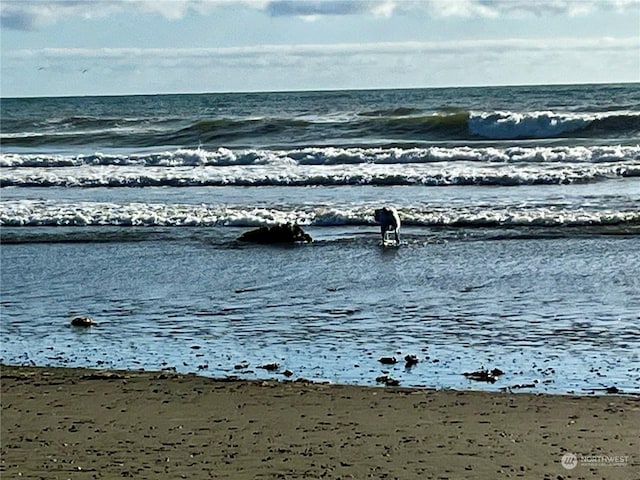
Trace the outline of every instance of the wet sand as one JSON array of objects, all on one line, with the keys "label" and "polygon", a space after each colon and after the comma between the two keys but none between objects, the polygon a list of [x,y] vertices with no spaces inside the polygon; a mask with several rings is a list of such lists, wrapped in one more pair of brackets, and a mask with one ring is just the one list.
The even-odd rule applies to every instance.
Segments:
[{"label": "wet sand", "polygon": [[[102,478],[274,479],[321,478],[475,479],[510,478],[564,479],[575,478],[640,479],[640,400],[636,397],[612,395],[592,396],[568,396],[378,388],[272,381],[225,381],[189,375],[2,366],[1,478],[85,479]],[[578,457],[573,469],[564,468],[560,460],[568,452]]]}]

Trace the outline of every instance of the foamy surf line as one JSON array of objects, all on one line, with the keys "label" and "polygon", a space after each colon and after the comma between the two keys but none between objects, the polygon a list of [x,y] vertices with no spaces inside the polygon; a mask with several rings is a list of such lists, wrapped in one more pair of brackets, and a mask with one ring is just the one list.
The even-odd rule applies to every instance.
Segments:
[{"label": "foamy surf line", "polygon": [[283,150],[263,150],[257,149],[235,150],[220,148],[212,150],[186,148],[149,153],[113,154],[99,152],[89,155],[27,154],[7,153],[0,155],[0,168],[52,168],[94,166],[128,166],[151,167],[274,165],[309,165],[396,164],[416,164],[446,162],[469,162],[523,164],[538,163],[611,163],[640,162],[640,145],[632,146],[596,146],[514,147],[471,147],[467,146],[415,148],[340,148],[332,147]]},{"label": "foamy surf line", "polygon": [[640,176],[640,159],[623,162],[591,164],[562,163],[544,164],[478,164],[474,162],[464,162],[429,164],[406,164],[399,168],[393,165],[367,164],[345,165],[297,165],[293,164],[214,167],[210,166],[164,168],[166,167],[104,166],[64,167],[47,169],[37,168],[1,169],[0,174],[0,186],[5,187],[136,187],[163,186],[181,187],[198,186],[320,186],[343,185],[414,185],[435,186],[476,185],[499,186],[579,184],[615,178]]},{"label": "foamy surf line", "polygon": [[[62,226],[142,226],[177,227],[185,226],[198,227],[248,227],[290,222],[313,227],[358,226],[375,226],[373,218],[374,207],[368,206],[345,207],[335,206],[297,206],[274,208],[201,204],[131,203],[83,202],[73,203],[33,200],[4,201],[0,206],[0,225],[13,227]],[[604,207],[579,207],[559,204],[555,205],[491,205],[410,207],[398,208],[404,225],[418,227],[550,227],[609,226],[618,225],[635,226],[640,225],[640,210],[629,205],[618,210]]]}]

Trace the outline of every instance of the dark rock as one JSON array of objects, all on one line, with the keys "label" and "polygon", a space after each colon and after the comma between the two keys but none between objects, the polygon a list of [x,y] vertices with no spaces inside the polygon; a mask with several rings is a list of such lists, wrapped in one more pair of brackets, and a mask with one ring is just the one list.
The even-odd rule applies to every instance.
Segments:
[{"label": "dark rock", "polygon": [[416,355],[406,355],[404,359],[405,359],[405,368],[410,368],[415,365],[419,362],[419,360]]},{"label": "dark rock", "polygon": [[89,317],[80,316],[72,319],[71,324],[72,326],[81,327],[89,327],[97,324]]},{"label": "dark rock", "polygon": [[239,241],[263,244],[294,243],[311,243],[312,239],[299,225],[290,223],[284,224],[277,224],[271,227],[263,226],[253,230],[243,233],[238,239]]},{"label": "dark rock", "polygon": [[255,287],[247,287],[245,288],[240,288],[235,290],[234,292],[235,294],[239,294],[243,293],[250,292],[257,290],[257,288]]},{"label": "dark rock", "polygon": [[280,367],[281,366],[277,363],[269,363],[271,364],[266,364],[258,366],[257,368],[266,369],[264,370],[271,371],[277,371]]},{"label": "dark rock", "polygon": [[283,375],[287,377],[291,377],[293,374],[293,372],[292,371],[287,369],[283,373]]},{"label": "dark rock", "polygon": [[397,363],[397,359],[394,357],[383,357],[379,359],[379,362],[386,365],[390,365],[395,364]]},{"label": "dark rock", "polygon": [[529,383],[531,384],[518,384],[512,385],[508,387],[503,387],[499,390],[506,392],[513,390],[520,389],[531,388],[535,388],[537,384],[533,383]]},{"label": "dark rock", "polygon": [[500,375],[505,373],[499,369],[496,368],[490,371],[486,369],[482,369],[474,372],[467,372],[462,374],[471,380],[478,381],[482,381],[491,383],[495,383],[495,382]]},{"label": "dark rock", "polygon": [[379,383],[383,383],[387,386],[399,386],[400,382],[399,381],[388,376],[384,375],[385,376],[380,376],[376,378],[376,382]]}]

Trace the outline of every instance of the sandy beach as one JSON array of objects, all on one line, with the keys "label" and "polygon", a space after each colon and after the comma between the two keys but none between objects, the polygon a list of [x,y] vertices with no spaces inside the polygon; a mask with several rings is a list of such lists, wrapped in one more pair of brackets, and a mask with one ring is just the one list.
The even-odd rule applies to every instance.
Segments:
[{"label": "sandy beach", "polygon": [[561,396],[359,387],[295,382],[218,380],[190,375],[2,366],[1,478],[85,479],[102,478],[229,478],[233,479],[310,478],[464,478],[468,479],[509,478],[569,479],[574,478],[640,479],[640,403],[636,397],[610,395],[594,396]]}]

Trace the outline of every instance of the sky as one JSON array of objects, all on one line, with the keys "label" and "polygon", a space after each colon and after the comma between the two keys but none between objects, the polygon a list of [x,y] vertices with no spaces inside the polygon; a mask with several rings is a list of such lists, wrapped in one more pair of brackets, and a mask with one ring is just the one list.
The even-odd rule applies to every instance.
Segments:
[{"label": "sky", "polygon": [[5,97],[355,89],[626,82],[640,82],[640,0],[194,0],[1,0],[0,95]]}]

